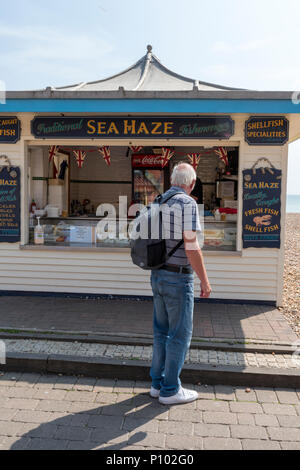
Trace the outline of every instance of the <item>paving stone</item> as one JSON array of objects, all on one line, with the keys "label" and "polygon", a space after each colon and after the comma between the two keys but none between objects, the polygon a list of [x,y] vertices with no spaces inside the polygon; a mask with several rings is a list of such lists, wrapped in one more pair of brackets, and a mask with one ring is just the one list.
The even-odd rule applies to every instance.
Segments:
[{"label": "paving stone", "polygon": [[260,414],[256,415],[254,415],[254,417],[256,425],[261,426],[279,426],[278,418],[274,415]]},{"label": "paving stone", "polygon": [[97,381],[97,379],[96,378],[82,377],[84,378],[79,378],[75,385],[73,386],[74,390],[84,391],[88,391],[92,392]]},{"label": "paving stone", "polygon": [[257,400],[256,394],[254,390],[250,389],[250,392],[246,392],[247,388],[248,387],[236,387],[235,391],[236,399],[237,401],[248,402],[256,402]]},{"label": "paving stone", "polygon": [[209,412],[205,411],[203,414],[203,420],[205,423],[218,424],[236,424],[237,422],[237,418],[236,414],[231,413],[217,412]]},{"label": "paving stone", "polygon": [[23,430],[22,423],[12,422],[2,421],[1,419],[0,424],[0,436],[5,436],[12,437],[22,435]]},{"label": "paving stone", "polygon": [[271,440],[280,441],[289,441],[300,442],[300,429],[292,428],[269,427],[268,427],[267,429]]},{"label": "paving stone", "polygon": [[263,388],[255,388],[255,392],[258,400],[258,402],[265,403],[278,403],[278,398],[274,390],[273,389]]},{"label": "paving stone", "polygon": [[125,419],[122,429],[126,430],[131,432],[135,430],[150,432],[158,432],[159,428],[159,421],[155,420],[151,420],[139,418],[137,419],[126,416]]},{"label": "paving stone", "polygon": [[169,421],[190,422],[197,423],[202,422],[202,412],[197,410],[187,410],[175,409],[171,408],[169,414]]},{"label": "paving stone", "polygon": [[59,377],[56,375],[48,374],[50,375],[41,375],[40,377],[34,386],[34,388],[41,389],[52,389],[57,381]]},{"label": "paving stone", "polygon": [[0,390],[0,397],[13,398],[31,399],[35,397],[36,391],[35,389],[23,387],[17,387],[13,386],[11,387],[2,387]]},{"label": "paving stone", "polygon": [[215,399],[215,394],[214,387],[209,385],[202,384],[200,385],[195,385],[194,389],[198,392],[199,399]]},{"label": "paving stone", "polygon": [[133,390],[135,385],[135,381],[124,381],[118,380],[115,385],[114,390],[115,393],[133,393]]},{"label": "paving stone", "polygon": [[36,410],[39,404],[39,400],[30,399],[14,398],[8,398],[4,405],[4,408],[9,408],[17,410]]},{"label": "paving stone", "polygon": [[[22,423],[35,423],[40,424],[49,422],[59,418],[63,418],[67,420],[68,416],[66,414],[62,413],[56,413],[41,411],[34,411],[22,410],[24,411],[20,411],[13,417],[14,421]],[[69,415],[69,421],[71,417]]]},{"label": "paving stone", "polygon": [[146,447],[151,447],[151,450],[153,446],[163,449],[165,448],[166,437],[164,434],[158,433],[145,433],[139,432],[141,433],[130,433],[129,436],[128,445],[138,445]]},{"label": "paving stone", "polygon": [[72,390],[74,385],[77,383],[78,379],[77,377],[73,376],[59,376],[53,388],[58,389],[68,390]]},{"label": "paving stone", "polygon": [[208,400],[199,400],[195,403],[197,403],[197,410],[210,411],[229,412],[229,405],[228,403],[224,401]]},{"label": "paving stone", "polygon": [[218,400],[223,400],[234,401],[235,399],[235,388],[225,385],[217,385],[213,388],[215,388],[215,393],[217,401]]},{"label": "paving stone", "polygon": [[6,386],[13,387],[22,375],[22,373],[20,372],[6,372],[2,375],[0,375],[0,386]]},{"label": "paving stone", "polygon": [[166,449],[179,450],[202,450],[203,448],[203,441],[204,440],[199,437],[191,436],[183,436],[167,435],[166,438],[166,443],[165,445]]},{"label": "paving stone", "polygon": [[296,391],[295,390],[283,389],[277,389],[276,392],[278,399],[279,402],[283,404],[299,404],[299,398]]},{"label": "paving stone", "polygon": [[241,441],[237,439],[225,438],[208,437],[203,439],[203,445],[205,450],[242,450],[242,446]]},{"label": "paving stone", "polygon": [[150,392],[151,384],[150,382],[136,381],[134,386],[133,391],[136,394],[147,394]]},{"label": "paving stone", "polygon": [[41,374],[29,373],[23,373],[16,382],[15,386],[18,387],[25,387],[23,386],[30,387],[34,387],[41,377]]},{"label": "paving stone", "polygon": [[231,435],[233,438],[252,439],[268,439],[268,436],[265,428],[257,426],[239,425],[231,425],[230,427],[231,431]]},{"label": "paving stone", "polygon": [[95,402],[96,398],[96,394],[90,392],[80,391],[69,391],[65,396],[64,400],[68,401],[72,401],[81,402],[79,401],[88,402]]},{"label": "paving stone", "polygon": [[242,441],[242,445],[244,450],[281,450],[281,448],[279,442],[263,440],[249,439],[243,439]]},{"label": "paving stone", "polygon": [[54,438],[56,432],[58,427],[57,425],[50,422],[48,423],[44,423],[39,425],[31,423],[27,423],[23,425],[23,436],[33,438]]},{"label": "paving stone", "polygon": [[114,379],[98,379],[95,384],[94,388],[94,392],[99,392],[112,393],[116,383],[116,380]]},{"label": "paving stone", "polygon": [[114,403],[116,404],[102,406],[101,413],[101,415],[112,416],[125,416],[130,414],[132,410],[132,407],[123,405],[118,403]]},{"label": "paving stone", "polygon": [[98,415],[91,415],[88,423],[88,427],[95,428],[101,428],[103,429],[107,428],[111,428],[113,427],[120,430],[123,423],[123,417]]},{"label": "paving stone", "polygon": [[195,436],[208,437],[230,437],[230,431],[229,426],[217,424],[195,424],[194,430],[194,434]]},{"label": "paving stone", "polygon": [[159,421],[159,432],[163,434],[173,435],[192,436],[194,428],[192,423],[182,422],[178,422],[172,421],[174,422],[166,421]]},{"label": "paving stone", "polygon": [[238,424],[255,426],[255,422],[254,415],[249,413],[237,413]]},{"label": "paving stone", "polygon": [[30,438],[8,437],[4,437],[3,440],[0,437],[0,451],[11,450],[26,450],[30,441]]},{"label": "paving stone", "polygon": [[263,413],[263,410],[260,404],[256,403],[236,402],[231,402],[229,403],[230,409],[233,413],[247,413],[258,414]]},{"label": "paving stone", "polygon": [[44,400],[42,399],[49,400],[53,400],[55,401],[64,400],[66,396],[67,392],[66,390],[58,390],[39,388],[34,393],[33,398],[35,399]]},{"label": "paving stone", "polygon": [[297,415],[295,407],[293,405],[279,404],[273,404],[265,403],[267,404],[262,404],[264,412],[267,414],[282,415]]},{"label": "paving stone", "polygon": [[11,421],[18,411],[17,409],[12,409],[6,408],[8,409],[1,409],[0,414],[1,421]]},{"label": "paving stone", "polygon": [[69,409],[69,413],[79,413],[84,412],[90,415],[97,415],[101,413],[102,409],[101,405],[97,404],[98,403],[79,402],[70,402]]},{"label": "paving stone", "polygon": [[34,438],[32,439],[31,439],[27,447],[28,450],[65,450],[67,449],[68,441],[66,440],[44,439]]},{"label": "paving stone", "polygon": [[300,450],[300,442],[287,442],[283,441],[285,442],[280,442],[280,443],[282,450]]},{"label": "paving stone", "polygon": [[36,410],[46,411],[53,412],[61,412],[65,413],[69,411],[71,403],[72,402],[68,402],[65,400],[58,401],[52,400],[41,400],[36,408]]},{"label": "paving stone", "polygon": [[300,417],[298,416],[286,416],[278,415],[278,417],[277,418],[281,427],[287,427],[291,428],[295,427],[296,428],[300,428]]},{"label": "paving stone", "polygon": [[92,430],[87,428],[82,427],[64,426],[59,426],[56,433],[54,437],[56,439],[72,441],[89,441],[89,440],[91,436]]},{"label": "paving stone", "polygon": [[115,393],[105,393],[101,392],[96,394],[95,401],[97,403],[109,404],[116,403],[117,399],[117,394]]}]

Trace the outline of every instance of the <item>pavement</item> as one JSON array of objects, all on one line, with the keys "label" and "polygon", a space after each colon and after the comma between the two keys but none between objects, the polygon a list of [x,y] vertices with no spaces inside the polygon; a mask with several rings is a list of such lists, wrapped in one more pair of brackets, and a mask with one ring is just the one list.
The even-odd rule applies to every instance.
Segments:
[{"label": "pavement", "polygon": [[[129,337],[145,336],[152,338],[152,314],[153,304],[151,300],[138,301],[125,299],[81,298],[12,296],[0,296],[0,330],[7,329],[58,332],[56,331],[82,333],[123,335]],[[194,338],[206,339],[210,341],[223,339],[244,342],[255,341],[287,344],[291,344],[298,339],[285,318],[278,309],[267,305],[215,303],[196,302],[194,316]]]},{"label": "pavement", "polygon": [[[0,345],[6,354],[6,363],[0,366],[0,370],[45,373],[59,373],[71,375],[80,374],[97,378],[114,378],[123,379],[129,377],[134,380],[148,380],[152,355],[152,301],[123,299],[10,296],[1,296],[0,301]],[[232,385],[241,386],[300,387],[300,342],[278,309],[263,305],[206,303],[195,302],[194,333],[190,351],[187,356],[182,375],[183,379],[194,384],[199,383]]]},{"label": "pavement", "polygon": [[145,381],[102,379],[75,376],[49,375],[34,373],[7,372],[0,376],[0,450],[98,450],[181,450],[300,450],[300,389],[255,387],[250,389],[220,385],[186,385],[198,391],[199,399],[193,403],[177,406],[165,406],[149,396],[150,383]]}]

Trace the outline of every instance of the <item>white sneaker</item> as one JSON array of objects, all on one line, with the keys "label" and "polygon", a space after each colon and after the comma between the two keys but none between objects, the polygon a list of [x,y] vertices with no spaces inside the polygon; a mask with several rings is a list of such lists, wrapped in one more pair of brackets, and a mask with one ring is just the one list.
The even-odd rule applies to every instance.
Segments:
[{"label": "white sneaker", "polygon": [[154,398],[158,398],[160,394],[160,390],[158,390],[153,387],[151,387],[150,394],[151,397]]},{"label": "white sneaker", "polygon": [[176,395],[175,395],[168,397],[159,397],[159,402],[165,405],[181,404],[188,403],[192,402],[198,399],[198,393],[195,391],[185,389],[181,387]]}]

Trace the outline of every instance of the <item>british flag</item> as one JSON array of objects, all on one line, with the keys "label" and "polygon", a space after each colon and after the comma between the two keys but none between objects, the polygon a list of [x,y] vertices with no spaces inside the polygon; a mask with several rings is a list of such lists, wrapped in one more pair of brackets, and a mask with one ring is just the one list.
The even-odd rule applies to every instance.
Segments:
[{"label": "british flag", "polygon": [[111,164],[111,156],[110,147],[106,146],[103,146],[98,149],[100,154],[101,154],[105,161],[108,166],[112,165]]},{"label": "british flag", "polygon": [[216,151],[215,149],[215,153],[219,156],[220,160],[224,162],[225,166],[228,166],[229,163],[227,150],[223,147],[219,147]]},{"label": "british flag", "polygon": [[188,157],[191,163],[191,164],[195,170],[196,171],[199,164],[201,158],[201,154],[193,153],[191,154],[189,154]]},{"label": "british flag", "polygon": [[163,159],[162,166],[163,168],[167,165],[169,161],[174,155],[174,152],[170,150],[172,149],[166,148],[162,148],[162,155]]},{"label": "british flag", "polygon": [[53,146],[49,147],[49,162],[51,162],[54,158],[58,152],[59,150],[59,146]]},{"label": "british flag", "polygon": [[74,156],[75,154],[77,164],[80,169],[82,168],[84,161],[87,155],[88,154],[84,151],[80,150],[76,151],[74,151]]},{"label": "british flag", "polygon": [[143,151],[143,147],[141,146],[130,146],[130,150],[131,149],[133,153],[139,153],[142,149]]}]

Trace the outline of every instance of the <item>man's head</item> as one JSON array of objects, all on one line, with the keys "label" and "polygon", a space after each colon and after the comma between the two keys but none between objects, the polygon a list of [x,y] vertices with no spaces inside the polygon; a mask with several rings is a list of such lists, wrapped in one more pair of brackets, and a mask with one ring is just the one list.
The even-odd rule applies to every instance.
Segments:
[{"label": "man's head", "polygon": [[187,163],[182,162],[174,167],[171,178],[171,182],[172,186],[177,186],[183,188],[189,195],[193,191],[196,181],[196,177],[197,179],[196,173],[194,169],[191,165]]}]

